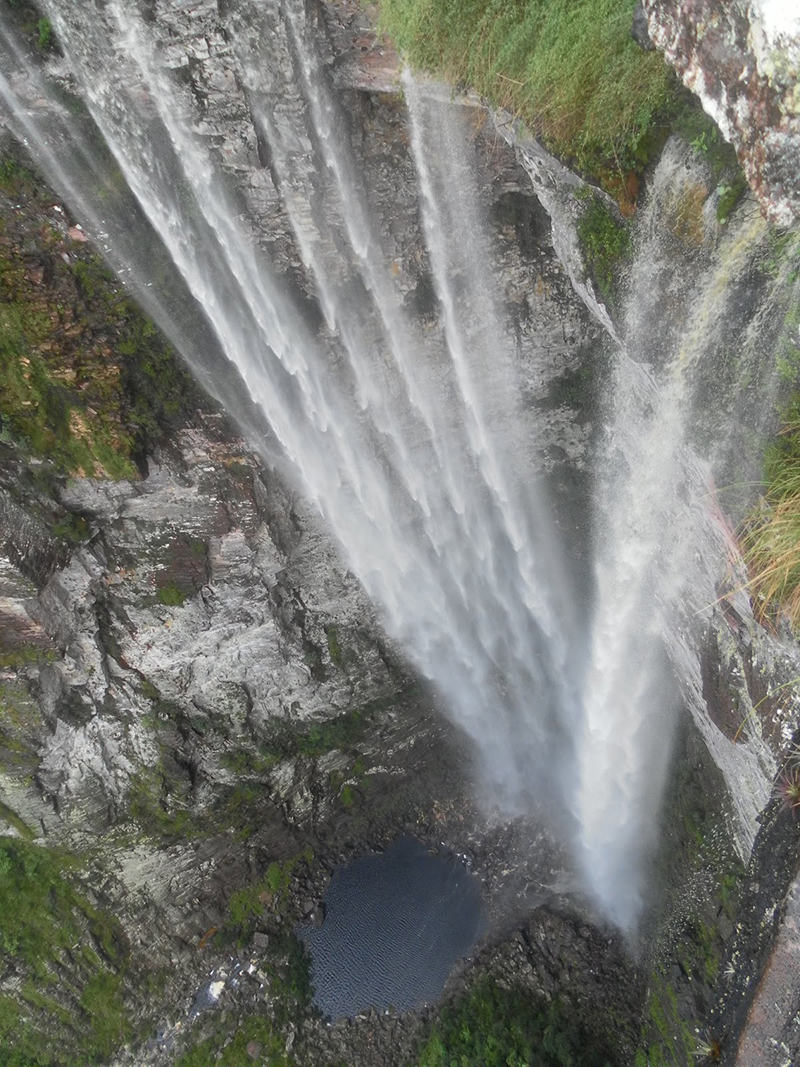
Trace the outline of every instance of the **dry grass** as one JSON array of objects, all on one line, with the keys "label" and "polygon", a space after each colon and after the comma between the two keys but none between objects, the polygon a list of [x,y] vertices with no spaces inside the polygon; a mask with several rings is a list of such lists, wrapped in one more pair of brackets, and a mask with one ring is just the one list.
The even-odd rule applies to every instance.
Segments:
[{"label": "dry grass", "polygon": [[750,519],[743,536],[744,555],[750,574],[750,583],[756,612],[762,619],[778,615],[786,616],[794,629],[800,629],[800,423],[793,423],[784,429],[780,445],[773,448],[767,458],[767,491],[760,507]]}]

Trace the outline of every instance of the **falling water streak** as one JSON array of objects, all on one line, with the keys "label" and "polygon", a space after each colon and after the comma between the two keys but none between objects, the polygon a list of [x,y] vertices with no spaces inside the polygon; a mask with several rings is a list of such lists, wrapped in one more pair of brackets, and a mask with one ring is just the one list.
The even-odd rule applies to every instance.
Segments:
[{"label": "falling water streak", "polygon": [[[386,278],[385,269],[375,253],[380,245],[371,229],[366,207],[360,202],[352,169],[341,138],[335,135],[336,121],[332,104],[321,84],[321,75],[303,41],[290,7],[286,12],[302,72],[300,80],[315,125],[313,130],[322,146],[325,163],[336,178],[339,200],[350,244],[358,260],[367,289],[373,296],[412,407],[419,409],[420,401],[412,369],[411,329]],[[468,502],[465,515],[474,552],[477,533],[482,537],[477,547],[479,560],[490,568],[488,577],[482,576],[483,592],[474,587],[479,573],[472,559],[465,560],[458,586],[464,611],[470,611],[478,595],[495,601],[495,616],[501,618],[514,607],[515,593],[497,572],[495,558],[498,529],[487,526],[489,515],[474,494],[473,483],[466,482],[461,474],[461,497]],[[322,257],[316,253],[314,239],[306,232],[305,213],[300,219],[288,201],[288,209],[306,260],[311,264],[331,322],[345,323],[352,309],[337,306],[342,294],[337,292]],[[489,616],[485,610],[478,615],[483,649],[491,649],[492,645],[515,646],[517,659],[530,657],[532,649],[523,640],[529,621],[515,619],[512,628],[499,641],[496,624],[484,625]],[[264,107],[257,109],[271,145],[271,158],[285,185],[295,190],[302,179],[291,172],[288,155]],[[451,531],[454,516],[446,509],[446,501],[440,501],[433,517],[439,529],[426,520],[426,530],[439,555],[449,542],[451,569],[460,546],[449,532],[443,542],[442,531]],[[445,469],[445,486],[452,486],[453,450],[443,448],[447,436],[434,429],[433,445],[439,470]],[[370,368],[357,344],[348,344],[351,357],[359,360],[355,373],[358,381],[370,376]],[[430,404],[436,393],[429,389],[425,394],[423,415],[430,430],[436,408]],[[518,704],[529,701],[531,687],[526,676],[525,684],[515,684]],[[382,426],[395,439],[398,431],[397,422],[384,415]],[[464,512],[466,505],[455,503],[455,509]],[[406,454],[400,442],[397,449],[402,458]],[[484,483],[480,494],[491,488],[491,483]],[[255,81],[253,68],[248,69],[250,80]],[[313,190],[307,190],[303,202],[310,198]],[[492,656],[498,670],[505,667]]]},{"label": "falling water streak", "polygon": [[442,409],[431,402],[436,391],[410,357],[419,344],[419,338],[414,338],[399,301],[396,287],[390,282],[380,250],[380,244],[366,208],[358,195],[359,185],[343,145],[336,135],[337,122],[333,104],[325,88],[323,76],[316,53],[308,48],[290,1],[285,8],[287,23],[298,59],[298,72],[326,164],[336,181],[349,241],[356,256],[365,286],[372,295],[383,325],[383,331],[411,405],[422,418],[430,436],[438,464],[445,478],[445,487],[457,514],[464,513],[465,474],[461,466],[454,468],[454,456],[442,447],[443,438],[458,427],[442,424]]},{"label": "falling water streak", "polygon": [[[542,581],[542,572],[560,564],[560,559],[552,550],[551,538],[537,538],[536,547],[543,557],[537,562],[531,553],[531,539],[525,523],[514,506],[515,492],[510,488],[489,429],[478,387],[471,369],[470,344],[458,311],[458,300],[454,283],[457,276],[470,277],[469,291],[485,331],[493,336],[492,371],[500,379],[514,360],[504,349],[503,332],[495,313],[499,301],[488,269],[485,244],[477,234],[477,222],[473,219],[459,231],[460,242],[457,248],[448,240],[431,168],[435,159],[446,158],[449,178],[454,187],[454,195],[459,195],[459,180],[472,185],[471,175],[466,173],[459,149],[451,147],[454,134],[452,121],[436,146],[426,143],[423,112],[426,105],[436,101],[440,87],[434,87],[426,100],[426,87],[416,83],[407,67],[402,75],[409,108],[412,151],[419,176],[424,228],[433,266],[437,294],[444,312],[445,335],[455,371],[471,447],[478,458],[487,484],[497,502],[519,563],[530,610],[537,618],[554,624],[548,635],[554,643],[565,645],[565,636],[558,632],[558,621],[562,616],[563,606],[540,599],[544,592],[563,594],[563,586]],[[468,218],[468,208],[465,203],[457,213]],[[477,193],[470,188],[470,200],[477,199]],[[540,509],[545,502],[535,501]]]},{"label": "falling water streak", "polygon": [[[503,595],[503,584],[495,568],[497,530],[489,524],[490,515],[475,491],[483,489],[463,466],[466,450],[446,445],[461,430],[459,417],[445,424],[441,413],[454,408],[453,403],[432,402],[441,392],[421,375],[419,359],[414,363],[413,354],[420,346],[397,298],[397,291],[389,280],[369,211],[359,194],[359,185],[344,145],[332,100],[326,90],[316,53],[308,48],[291,3],[284,7],[287,27],[297,59],[299,78],[326,166],[335,178],[348,239],[356,258],[365,287],[373,297],[403,390],[415,412],[422,416],[432,445],[440,494],[433,522],[426,521],[426,530],[439,556],[457,546],[457,538],[443,537],[443,531],[452,530],[455,517],[448,512],[448,497],[462,524],[468,523],[473,548],[485,573],[481,578],[487,594],[496,601]],[[459,580],[464,610],[470,611],[476,595],[474,584],[479,573],[471,560]],[[493,626],[481,634],[485,649],[499,641]],[[375,376],[367,366],[358,373],[359,380]],[[496,603],[496,613],[500,618],[507,612],[502,603]],[[515,625],[510,639],[517,641],[521,630]],[[530,649],[521,648],[518,655],[530,655]],[[424,478],[416,493],[424,493]],[[401,449],[401,459],[410,458]],[[339,316],[340,321],[347,318],[347,313]],[[502,666],[491,656],[499,670]]]},{"label": "falling water streak", "polygon": [[[342,467],[331,465],[325,441],[311,458],[303,453],[304,439],[302,433],[298,434],[293,420],[274,401],[273,390],[267,387],[258,372],[266,368],[244,364],[238,358],[237,364],[256,401],[260,401],[287,453],[299,468],[306,490],[328,516],[343,541],[351,547],[360,535],[359,551],[363,554],[366,542],[378,546],[392,527],[393,509],[385,502],[386,487],[380,471],[371,463],[368,453],[348,459],[352,472],[358,473],[357,462],[371,471],[366,482],[374,495],[370,510],[363,510],[360,529],[350,521],[350,507],[344,495],[336,493]],[[216,302],[213,284],[195,269],[196,263],[185,241],[172,239],[168,243],[174,260],[190,282],[200,303],[211,315],[226,351],[235,358],[242,356],[240,339],[233,324]],[[111,132],[101,110],[96,116],[105,128],[107,140],[115,152],[129,182],[164,239],[174,237],[174,228],[168,215],[159,207],[157,195],[143,182],[141,174]],[[385,588],[381,573],[383,557],[378,550],[361,559],[361,575],[371,594],[395,610],[392,598],[398,591]],[[439,616],[438,630],[447,633],[448,615],[442,609],[432,576],[424,570],[413,579],[406,574],[405,579],[420,581],[423,587],[430,590],[423,605],[433,619]],[[239,244],[247,249],[247,239],[239,234]],[[175,219],[182,220],[180,211],[175,209]],[[173,101],[174,113],[180,113],[177,104]],[[352,440],[357,442],[357,434],[352,432]]]},{"label": "falling water streak", "polygon": [[[605,912],[622,926],[631,926],[641,910],[644,860],[652,843],[674,720],[663,642],[666,627],[675,627],[674,607],[685,602],[684,615],[701,606],[692,600],[693,566],[690,547],[709,537],[705,501],[709,480],[709,469],[687,446],[687,420],[695,383],[692,373],[724,308],[722,297],[746,268],[765,230],[761,219],[744,222],[724,237],[711,265],[695,286],[688,314],[689,327],[681,333],[663,375],[654,375],[623,352],[618,353],[613,386],[615,412],[602,494],[607,526],[601,539],[607,550],[597,561],[597,613],[592,625],[591,664],[586,680],[583,740],[579,747],[577,811],[584,874]],[[634,276],[649,276],[663,236],[644,219],[640,229],[646,234],[633,269]],[[684,167],[671,172],[668,152],[659,167],[680,189],[688,177]],[[637,343],[636,308],[629,317],[628,348]],[[658,288],[637,288],[638,299],[650,300]]]},{"label": "falling water streak", "polygon": [[[452,118],[445,124],[442,109],[449,106],[438,98],[442,88],[418,85],[406,70],[404,84],[411,125],[411,147],[419,179],[423,226],[433,269],[434,285],[443,310],[445,334],[464,408],[468,434],[511,547],[511,566],[497,558],[493,579],[503,591],[513,623],[506,650],[508,669],[502,722],[520,739],[545,739],[556,763],[572,759],[569,736],[580,716],[568,641],[567,606],[572,602],[553,537],[544,516],[545,501],[529,490],[524,494],[511,490],[488,428],[487,418],[471,365],[480,358],[485,375],[489,366],[501,381],[514,356],[504,350],[503,331],[494,309],[500,304],[487,265],[486,247],[470,205],[457,202],[445,225],[441,188],[472,187],[471,175],[464,173],[462,138]],[[477,344],[473,353],[458,311],[455,277],[466,281],[471,305],[491,340],[488,345]],[[522,519],[514,501],[523,496],[535,519],[532,530]],[[426,128],[426,109],[431,108],[441,124]],[[534,530],[536,557],[531,553]]]}]

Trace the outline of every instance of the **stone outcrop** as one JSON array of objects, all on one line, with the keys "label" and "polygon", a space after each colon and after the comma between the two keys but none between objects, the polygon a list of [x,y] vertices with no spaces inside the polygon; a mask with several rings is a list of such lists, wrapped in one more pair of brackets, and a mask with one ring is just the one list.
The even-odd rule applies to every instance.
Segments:
[{"label": "stone outcrop", "polygon": [[785,227],[800,215],[800,187],[796,178],[800,170],[800,90],[798,80],[800,65],[800,17],[790,4],[772,4],[757,0],[733,0],[727,4],[717,0],[644,0],[650,40],[660,49],[688,88],[695,92],[724,135],[735,147],[749,182],[770,221]]}]

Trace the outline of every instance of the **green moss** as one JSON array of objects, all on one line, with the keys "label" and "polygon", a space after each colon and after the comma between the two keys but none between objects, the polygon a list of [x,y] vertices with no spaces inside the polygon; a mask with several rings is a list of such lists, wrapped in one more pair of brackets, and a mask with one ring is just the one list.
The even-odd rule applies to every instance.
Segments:
[{"label": "green moss", "polygon": [[85,1046],[89,1055],[97,1059],[106,1060],[123,1044],[132,1036],[132,1030],[121,994],[121,979],[116,975],[106,972],[100,972],[90,979],[83,991],[80,1002],[88,1017],[88,1039]]},{"label": "green moss", "polygon": [[165,839],[204,837],[220,828],[204,817],[204,813],[195,811],[185,806],[165,792],[163,769],[160,765],[154,768],[143,769],[131,778],[129,801],[130,816],[147,835],[158,840]]},{"label": "green moss", "polygon": [[23,449],[39,456],[47,456],[63,471],[93,475],[99,465],[114,477],[135,476],[135,469],[125,455],[120,455],[104,417],[89,417],[81,400],[58,379],[51,364],[41,355],[41,346],[52,344],[47,340],[55,328],[52,317],[21,302],[0,303],[0,407],[5,435]]},{"label": "green moss", "polygon": [[728,182],[719,183],[717,189],[718,198],[716,212],[717,221],[724,225],[735,207],[749,187],[742,173]]},{"label": "green moss", "polygon": [[[113,276],[87,246],[77,247],[56,229],[42,225],[42,208],[53,203],[51,191],[13,156],[0,157],[0,189],[20,204],[12,222],[0,234],[0,438],[29,454],[49,459],[59,473],[137,478],[135,459],[148,451],[149,441],[162,439],[206,401],[160,332],[122,292]],[[30,270],[31,252],[37,253],[46,268],[38,277]],[[70,262],[66,264],[57,252],[65,244],[69,246]]]},{"label": "green moss", "polygon": [[354,789],[349,785],[345,785],[342,789],[340,798],[343,806],[347,809],[353,807],[356,795]]},{"label": "green moss", "polygon": [[231,896],[228,906],[228,916],[221,932],[223,941],[232,938],[243,944],[251,937],[259,920],[268,910],[274,914],[284,912],[290,900],[290,887],[299,865],[312,863],[313,855],[309,848],[281,862],[271,862],[263,878],[238,890]]},{"label": "green moss", "polygon": [[643,1047],[637,1054],[637,1065],[645,1049],[648,1066],[660,1065],[674,1067],[688,1067],[695,1062],[696,1039],[691,1027],[680,1015],[675,992],[658,967],[651,976],[644,1013],[645,1023],[643,1030]]},{"label": "green moss", "polygon": [[49,51],[53,47],[54,39],[52,25],[48,18],[41,18],[38,22],[37,26],[38,36],[37,43],[40,50],[45,51]]},{"label": "green moss", "polygon": [[0,669],[11,670],[18,670],[27,666],[36,665],[40,666],[52,661],[56,655],[55,651],[31,646],[23,646],[15,649],[10,649],[0,653]]},{"label": "green moss", "polygon": [[186,599],[186,593],[173,582],[169,582],[159,588],[157,595],[158,600],[162,605],[179,607],[183,605]]},{"label": "green moss", "polygon": [[298,755],[317,757],[336,749],[347,751],[353,749],[362,739],[374,711],[386,702],[377,702],[372,705],[347,712],[335,718],[306,726],[298,726],[288,720],[274,726],[272,734],[265,743],[265,749],[282,758],[292,757]]},{"label": "green moss", "polygon": [[19,194],[22,190],[30,186],[33,179],[31,172],[21,165],[15,157],[10,156],[0,159],[0,190],[12,196]]},{"label": "green moss", "polygon": [[609,1067],[610,1056],[582,1031],[572,1011],[556,1001],[548,1003],[534,1000],[529,991],[502,988],[486,975],[475,983],[462,999],[444,1007],[434,1023],[415,1060],[418,1067],[604,1067]]},{"label": "green moss", "polygon": [[32,829],[9,807],[0,801],[0,823],[4,822],[15,830],[24,839],[29,841],[36,837]]},{"label": "green moss", "polygon": [[625,224],[617,220],[607,204],[598,197],[593,197],[584,208],[578,224],[578,235],[581,242],[587,267],[605,301],[613,305],[616,285],[619,279],[621,266],[631,257],[632,243],[630,232]]},{"label": "green moss", "polygon": [[241,748],[224,753],[221,760],[223,766],[242,777],[260,777],[265,775],[278,763],[278,756],[266,750],[255,752],[250,749]]},{"label": "green moss", "polygon": [[337,628],[332,624],[325,627],[328,650],[331,662],[337,667],[341,668],[343,664],[343,659],[342,650],[339,641]]},{"label": "green moss", "polygon": [[[89,538],[89,529],[87,521],[84,517],[70,513],[64,518],[53,524],[53,535],[72,545],[78,545],[83,543]],[[110,465],[115,469],[115,462]]]}]

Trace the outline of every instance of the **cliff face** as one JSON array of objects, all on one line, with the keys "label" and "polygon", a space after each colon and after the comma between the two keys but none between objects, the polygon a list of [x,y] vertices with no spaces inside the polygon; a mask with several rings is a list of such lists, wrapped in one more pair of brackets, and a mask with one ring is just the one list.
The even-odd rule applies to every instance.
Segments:
[{"label": "cliff face", "polygon": [[796,179],[800,166],[800,97],[798,93],[798,66],[800,62],[800,21],[789,5],[740,0],[732,3],[698,0],[644,0],[650,38],[676,70],[687,87],[695,92],[728,141],[734,144],[750,184],[768,217],[777,225],[788,226],[800,215],[800,197]]}]

